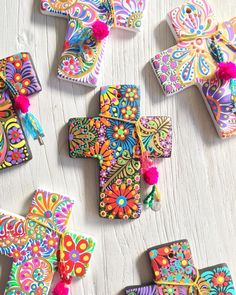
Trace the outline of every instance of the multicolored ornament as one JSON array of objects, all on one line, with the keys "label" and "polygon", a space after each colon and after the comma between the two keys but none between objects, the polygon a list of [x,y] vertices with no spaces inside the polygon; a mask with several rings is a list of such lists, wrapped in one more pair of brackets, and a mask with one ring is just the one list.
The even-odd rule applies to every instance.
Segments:
[{"label": "multicolored ornament", "polygon": [[198,270],[193,263],[192,255],[189,243],[187,240],[182,240],[154,247],[148,250],[152,268],[154,273],[154,283],[148,284],[150,285],[128,287],[124,290],[126,295],[187,295],[191,294],[206,295],[220,294],[223,295],[235,295],[235,290],[229,268],[226,264],[222,264]]},{"label": "multicolored ornament", "polygon": [[94,239],[71,231],[67,231],[67,226],[74,202],[69,198],[55,193],[51,193],[41,190],[37,190],[34,196],[33,201],[28,214],[26,218],[12,214],[0,209],[0,254],[5,255],[13,259],[13,263],[10,275],[5,291],[4,295],[23,294],[37,294],[48,295],[54,272],[59,271],[61,280],[52,293],[55,295],[61,294],[68,294],[72,277],[82,277],[86,274],[95,245]]},{"label": "multicolored ornament", "polygon": [[142,173],[148,185],[153,185],[155,190],[145,203],[147,206],[157,210],[159,206],[155,205],[161,201],[157,192],[158,173],[151,158],[167,158],[171,156],[172,144],[172,128],[171,119],[166,116],[158,116],[140,117],[140,89],[135,85],[109,85],[101,88],[100,105],[101,115],[93,118],[74,118],[69,121],[69,154],[71,158],[79,158],[84,157],[97,159],[100,167],[100,216],[104,218],[113,219],[135,219],[139,217],[142,209],[140,193],[141,177]]},{"label": "multicolored ornament", "polygon": [[[220,137],[225,138],[236,134],[236,81],[233,80],[235,75],[232,71],[234,71],[236,60],[236,17],[221,24],[217,21],[210,6],[206,0],[191,0],[174,9],[168,15],[168,21],[174,34],[178,44],[158,54],[151,60],[151,64],[165,94],[169,95],[177,93],[193,85],[197,85],[201,92],[218,133]],[[228,79],[227,75],[222,73],[226,68],[232,79]]]},{"label": "multicolored ornament", "polygon": [[[41,86],[38,78],[30,55],[23,52],[0,60],[0,170],[24,163],[32,158],[30,149],[27,142],[24,131],[31,134],[34,139],[39,139],[42,144],[43,131],[37,120],[32,113],[29,113],[30,102],[28,97],[41,91]],[[26,127],[23,131],[22,124]]]},{"label": "multicolored ornament", "polygon": [[41,0],[41,12],[48,15],[55,15],[68,18],[68,27],[64,45],[64,50],[60,59],[58,70],[58,77],[69,81],[96,87],[106,44],[106,38],[109,34],[111,28],[120,28],[135,31],[139,31],[142,24],[143,12],[145,8],[146,0],[97,0],[99,1],[89,0],[82,1],[76,0]]}]

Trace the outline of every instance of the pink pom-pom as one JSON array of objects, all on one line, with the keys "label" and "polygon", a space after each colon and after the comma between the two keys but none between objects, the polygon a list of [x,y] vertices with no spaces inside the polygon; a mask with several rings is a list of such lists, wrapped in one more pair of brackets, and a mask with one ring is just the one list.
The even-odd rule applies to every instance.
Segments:
[{"label": "pink pom-pom", "polygon": [[93,23],[92,28],[92,30],[94,38],[99,41],[101,41],[109,35],[109,29],[107,25],[106,23],[105,25],[105,23],[98,20],[97,20]]},{"label": "pink pom-pom", "polygon": [[23,95],[18,95],[15,99],[14,104],[17,110],[19,110],[23,113],[27,113],[29,109],[30,105],[30,103],[28,97],[27,97]]},{"label": "pink pom-pom", "polygon": [[225,80],[236,79],[236,64],[232,62],[220,62],[218,66],[218,75],[221,80]]},{"label": "pink pom-pom", "polygon": [[68,285],[67,282],[61,281],[55,286],[55,287],[53,291],[52,292],[53,295],[67,295],[69,294],[70,282]]},{"label": "pink pom-pom", "polygon": [[145,182],[150,185],[154,185],[158,183],[159,175],[159,173],[156,167],[152,166],[154,167],[152,167],[148,169],[144,172],[143,177]]}]

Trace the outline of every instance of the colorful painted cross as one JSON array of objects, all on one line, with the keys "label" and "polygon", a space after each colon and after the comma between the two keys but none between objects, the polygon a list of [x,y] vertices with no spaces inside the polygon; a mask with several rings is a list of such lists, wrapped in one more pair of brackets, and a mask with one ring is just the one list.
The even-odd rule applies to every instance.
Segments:
[{"label": "colorful painted cross", "polygon": [[221,264],[203,269],[199,270],[194,266],[192,255],[189,243],[187,240],[181,240],[152,248],[148,250],[154,275],[154,283],[144,286],[138,286],[128,287],[124,290],[126,295],[175,295],[179,294],[186,295],[190,294],[209,295],[219,294],[226,295],[236,295],[229,268],[226,264]]},{"label": "colorful painted cross", "polygon": [[86,28],[91,28],[97,19],[106,23],[110,26],[137,31],[140,29],[146,0],[132,0],[128,1],[124,0],[62,0],[41,0],[41,10],[44,14],[55,15],[68,18],[68,27],[64,45],[64,50],[60,59],[58,71],[58,77],[70,81],[88,85],[89,86],[96,86],[104,53],[106,40],[98,41],[93,37],[89,36],[86,37],[84,33]]},{"label": "colorful painted cross", "polygon": [[[1,79],[0,82],[0,170],[26,162],[32,158],[30,149],[29,147],[18,117],[12,103],[12,97],[8,87]],[[22,95],[30,96],[41,91],[41,86],[33,65],[32,59],[28,53],[20,53],[0,60],[0,71],[3,75],[16,89]]]},{"label": "colorful painted cross", "polygon": [[66,228],[73,206],[73,202],[67,197],[54,193],[49,193],[41,190],[37,190],[34,196],[32,204],[28,214],[26,218],[19,216],[0,210],[0,254],[6,255],[13,259],[13,263],[9,280],[6,287],[4,294],[8,295],[19,294],[49,294],[49,290],[53,277],[54,273],[57,269],[58,262],[57,258],[60,240],[60,233],[65,234],[63,252],[64,260],[68,275],[81,277],[86,273],[95,244],[93,239],[73,232],[68,232]]},{"label": "colorful painted cross", "polygon": [[[74,118],[69,121],[69,150],[70,157],[75,158],[85,157],[98,159],[100,167],[100,216],[104,218],[134,219],[139,217],[141,213],[140,188],[141,169],[140,158],[140,138],[146,150],[155,158],[166,158],[171,156],[172,142],[172,130],[171,119],[165,116],[147,117],[140,117],[140,91],[138,87],[134,85],[114,85],[114,86],[101,87],[100,104],[101,113],[99,117],[91,118]],[[129,121],[139,122],[140,136],[138,139],[137,135],[135,125]]]},{"label": "colorful painted cross", "polygon": [[197,85],[201,92],[210,114],[220,137],[224,138],[231,136],[236,133],[236,115],[234,112],[234,104],[230,82],[220,80],[216,74],[218,65],[214,53],[214,48],[218,48],[223,55],[224,61],[236,62],[236,53],[235,48],[232,44],[236,45],[236,17],[221,24],[218,23],[209,4],[204,0],[191,0],[181,6],[174,9],[168,14],[168,21],[174,34],[178,44],[158,54],[151,60],[151,64],[165,94],[170,95],[182,91],[188,87],[193,85]]}]

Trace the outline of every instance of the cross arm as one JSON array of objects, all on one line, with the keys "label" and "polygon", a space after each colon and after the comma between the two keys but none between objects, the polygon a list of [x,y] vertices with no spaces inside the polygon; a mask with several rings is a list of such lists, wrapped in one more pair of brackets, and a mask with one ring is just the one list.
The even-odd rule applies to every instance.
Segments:
[{"label": "cross arm", "polygon": [[198,80],[201,79],[206,80],[212,78],[215,74],[217,65],[216,64],[207,48],[206,39],[199,39],[192,41],[185,41],[181,42],[174,46],[169,49],[157,54],[154,58],[151,59],[151,64],[153,68],[155,74],[165,94],[169,95],[177,93],[193,85],[197,84]]},{"label": "cross arm", "polygon": [[[69,153],[70,157],[74,158],[87,157],[93,157],[96,153],[96,146],[100,144],[98,142],[99,138],[102,134],[102,129],[100,128],[103,123],[107,124],[108,120],[98,117],[92,118],[74,118],[69,120]],[[96,129],[99,128],[99,131]]]},{"label": "cross arm", "polygon": [[154,117],[148,116],[150,117],[141,117],[139,122],[140,122],[140,133],[143,145],[152,157],[161,158],[166,158],[171,156],[172,144],[172,125],[171,118],[166,116],[160,116]]},{"label": "cross arm", "polygon": [[[34,66],[32,59],[29,53],[25,52],[20,52],[20,53],[10,56],[2,60],[0,60],[1,70],[4,76],[15,88],[18,92],[20,94],[28,96],[37,93],[41,91],[41,85],[36,72]],[[9,89],[2,87],[3,91],[3,96],[7,97],[9,93]]]},{"label": "cross arm", "polygon": [[75,276],[80,278],[84,277],[87,273],[90,263],[95,247],[96,243],[93,237],[82,234],[67,231],[64,236],[63,255],[62,257],[65,263],[66,268],[69,276]]}]

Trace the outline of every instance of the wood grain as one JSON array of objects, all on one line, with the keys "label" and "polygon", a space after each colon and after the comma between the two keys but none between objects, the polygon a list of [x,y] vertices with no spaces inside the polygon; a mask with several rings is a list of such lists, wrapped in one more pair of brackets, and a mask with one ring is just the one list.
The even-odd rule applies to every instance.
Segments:
[{"label": "wood grain", "polygon": [[[31,99],[33,112],[40,118],[46,132],[45,145],[41,148],[37,142],[30,142],[34,159],[26,165],[1,172],[0,184],[1,186],[0,207],[16,213],[26,215],[35,189],[40,188],[73,196],[76,201],[71,224],[72,229],[94,235],[97,240],[97,246],[90,272],[84,280],[73,283],[71,294],[90,295],[112,295],[123,294],[122,289],[128,285],[151,282],[152,278],[151,268],[144,252],[148,247],[177,239],[188,238],[191,243],[196,265],[200,268],[223,262],[228,263],[236,280],[236,172],[236,138],[221,140],[217,135],[199,92],[193,87],[180,94],[168,98],[164,97],[148,62],[151,57],[160,50],[176,44],[165,20],[166,13],[172,8],[182,3],[182,0],[149,0],[144,25],[143,31],[136,35],[130,32],[119,30],[113,31],[109,39],[101,75],[101,85],[124,83],[135,83],[141,85],[142,95],[142,112],[147,115],[168,115],[173,118],[174,130],[174,142],[173,157],[159,162],[161,176],[160,185],[164,201],[161,212],[155,213],[149,210],[145,211],[139,220],[132,222],[111,222],[98,218],[98,168],[95,160],[72,160],[67,157],[67,120],[73,116],[98,115],[98,88],[94,90],[89,88],[58,80],[56,76],[57,63],[62,49],[66,28],[66,21],[55,17],[45,16],[40,13],[38,0],[1,0],[0,19],[1,40],[0,45],[1,58],[22,50],[28,51],[32,54],[44,91]],[[235,14],[236,0],[210,0],[220,20],[229,19]],[[10,269],[10,260],[4,257],[0,257],[0,294],[3,294]]]}]

